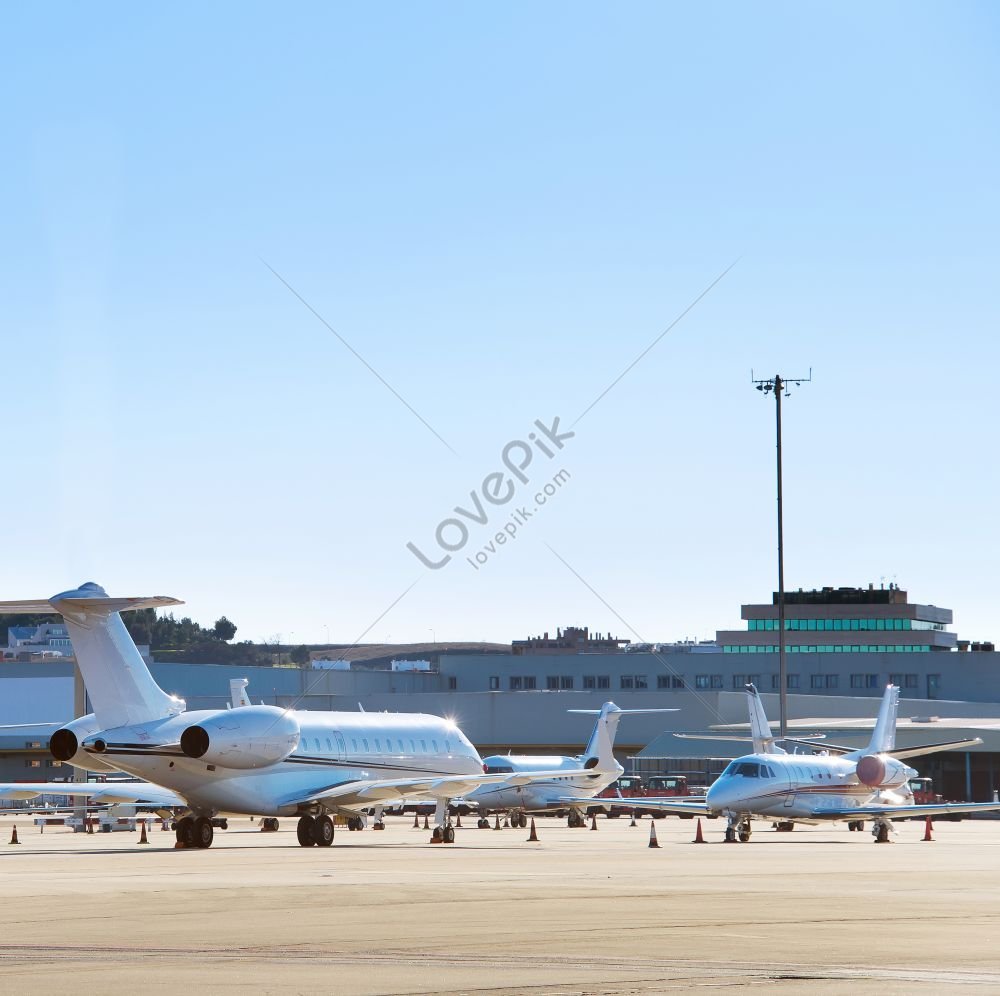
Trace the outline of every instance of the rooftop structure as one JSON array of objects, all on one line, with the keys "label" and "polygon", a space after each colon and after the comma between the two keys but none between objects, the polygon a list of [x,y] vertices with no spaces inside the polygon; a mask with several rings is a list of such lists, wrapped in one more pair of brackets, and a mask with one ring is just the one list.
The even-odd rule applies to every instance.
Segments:
[{"label": "rooftop structure", "polygon": [[[952,610],[934,606],[909,603],[906,592],[891,583],[888,588],[833,588],[785,593],[786,650],[790,653],[878,653],[950,651],[956,649],[956,635],[946,630],[953,620]],[[747,621],[747,631],[718,631],[716,640],[725,653],[778,653],[778,594],[774,593],[771,604],[742,605],[741,618]]]},{"label": "rooftop structure", "polygon": [[522,656],[538,654],[620,653],[628,647],[631,641],[600,633],[590,634],[588,627],[580,628],[571,626],[557,632],[557,637],[551,640],[547,631],[543,636],[512,641],[511,652],[513,656]]}]

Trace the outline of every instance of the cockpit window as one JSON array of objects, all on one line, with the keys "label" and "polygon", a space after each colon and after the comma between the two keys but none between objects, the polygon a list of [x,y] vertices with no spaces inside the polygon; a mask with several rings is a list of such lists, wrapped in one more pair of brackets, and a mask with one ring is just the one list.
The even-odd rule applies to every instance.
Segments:
[{"label": "cockpit window", "polygon": [[760,765],[755,762],[741,762],[735,766],[731,774],[736,775],[741,775],[745,777],[751,777],[755,778],[760,777]]}]

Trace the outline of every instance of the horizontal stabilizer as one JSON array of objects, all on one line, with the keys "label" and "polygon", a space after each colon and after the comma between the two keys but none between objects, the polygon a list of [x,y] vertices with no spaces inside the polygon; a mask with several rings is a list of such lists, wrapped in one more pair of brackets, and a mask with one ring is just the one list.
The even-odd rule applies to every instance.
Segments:
[{"label": "horizontal stabilizer", "polygon": [[891,756],[897,759],[903,759],[943,751],[958,750],[978,745],[983,743],[982,738],[976,738],[917,746],[895,749],[890,752]]},{"label": "horizontal stabilizer", "polygon": [[[679,708],[657,708],[635,709],[616,709],[613,711],[618,715],[630,715],[662,713],[675,712],[680,711]],[[603,710],[597,709],[567,709],[567,713],[601,716]]]},{"label": "horizontal stabilizer", "polygon": [[821,743],[816,742],[816,736],[809,739],[803,739],[786,737],[780,742],[794,744],[800,746],[810,747],[820,751],[823,751],[834,754],[849,754],[857,752],[859,748],[833,744],[825,742]]},{"label": "horizontal stabilizer", "polygon": [[58,599],[58,607],[48,600],[26,600],[0,601],[0,614],[61,614],[62,610],[76,610],[82,613],[93,612],[107,613],[170,606],[183,604],[182,600],[165,596],[118,598],[72,598]]}]

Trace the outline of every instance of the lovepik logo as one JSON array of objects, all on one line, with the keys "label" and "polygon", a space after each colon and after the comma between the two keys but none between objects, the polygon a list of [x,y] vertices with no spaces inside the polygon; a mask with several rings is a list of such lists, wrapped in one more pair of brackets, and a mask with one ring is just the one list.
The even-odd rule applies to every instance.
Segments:
[{"label": "lovepik logo", "polygon": [[[463,549],[469,540],[469,523],[481,526],[488,525],[493,507],[499,508],[512,501],[520,485],[526,484],[530,478],[524,471],[532,464],[536,450],[551,460],[564,446],[564,442],[576,435],[573,431],[559,432],[559,417],[555,417],[549,426],[538,419],[533,423],[539,432],[528,432],[528,441],[517,439],[508,442],[501,451],[501,461],[506,470],[497,470],[486,475],[479,489],[472,489],[469,494],[471,508],[456,506],[453,510],[456,514],[443,519],[436,528],[434,538],[443,556],[436,560],[426,554],[411,541],[405,545],[426,567],[434,570],[441,569],[451,561],[453,554]],[[526,508],[521,508],[508,515],[508,520],[494,539],[501,544],[516,537],[518,525],[524,523],[533,513]],[[561,470],[559,483],[569,474]]]}]

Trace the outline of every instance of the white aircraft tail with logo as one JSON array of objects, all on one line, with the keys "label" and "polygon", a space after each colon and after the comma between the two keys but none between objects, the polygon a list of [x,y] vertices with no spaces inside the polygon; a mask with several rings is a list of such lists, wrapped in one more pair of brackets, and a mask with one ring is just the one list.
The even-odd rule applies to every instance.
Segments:
[{"label": "white aircraft tail with logo", "polygon": [[55,613],[63,617],[99,726],[106,729],[149,722],[179,714],[186,708],[183,701],[164,692],[156,683],[119,615],[121,611],[181,604],[179,600],[160,596],[148,598],[112,598],[97,584],[89,582],[74,590],[61,593],[46,600],[14,601],[0,602],[0,614]]}]

